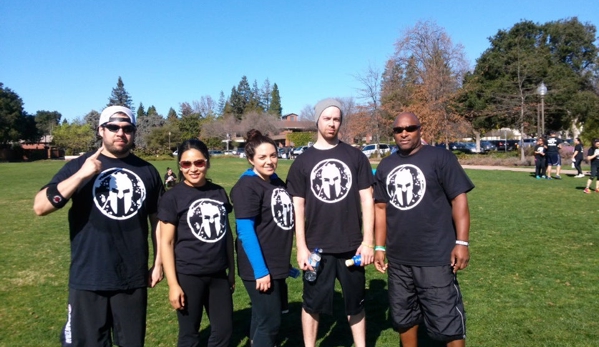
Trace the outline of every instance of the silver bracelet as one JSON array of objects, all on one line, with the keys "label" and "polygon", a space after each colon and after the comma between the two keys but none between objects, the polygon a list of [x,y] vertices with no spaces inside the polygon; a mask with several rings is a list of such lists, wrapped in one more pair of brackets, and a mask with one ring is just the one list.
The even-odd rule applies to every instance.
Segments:
[{"label": "silver bracelet", "polygon": [[469,242],[466,241],[456,240],[456,244],[459,245],[465,246],[467,247],[469,246]]}]

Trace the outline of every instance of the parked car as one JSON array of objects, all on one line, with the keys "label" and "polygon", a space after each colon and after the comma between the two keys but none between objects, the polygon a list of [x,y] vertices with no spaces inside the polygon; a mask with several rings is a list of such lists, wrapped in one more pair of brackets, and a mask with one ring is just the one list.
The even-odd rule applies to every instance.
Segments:
[{"label": "parked car", "polygon": [[299,146],[301,147],[297,147],[292,150],[292,155],[294,158],[301,154],[307,149],[310,147],[306,146]]},{"label": "parked car", "polygon": [[211,156],[215,156],[224,155],[224,152],[221,150],[209,150],[209,155]]},{"label": "parked car", "polygon": [[376,153],[377,149],[379,151],[380,155],[382,155],[391,151],[391,147],[387,144],[367,144],[369,145],[365,145],[362,149],[362,153],[363,153],[368,157],[369,157]]},{"label": "parked car", "polygon": [[491,140],[488,142],[490,142],[496,145],[497,149],[497,151],[512,151],[518,149],[519,144],[519,140]]},{"label": "parked car", "polygon": [[240,158],[245,158],[246,156],[244,148],[237,148],[234,155],[238,156]]},{"label": "parked car", "polygon": [[473,154],[482,154],[488,152],[482,146],[477,151],[476,144],[477,143],[469,142],[454,142],[449,144],[449,147],[451,151],[456,150],[464,153]]},{"label": "parked car", "polygon": [[288,159],[287,157],[288,153],[287,155],[285,148],[278,148],[277,153],[278,151],[278,158],[284,159]]},{"label": "parked car", "polygon": [[489,141],[480,141],[480,147],[486,151],[484,152],[495,151],[497,150],[497,146]]}]

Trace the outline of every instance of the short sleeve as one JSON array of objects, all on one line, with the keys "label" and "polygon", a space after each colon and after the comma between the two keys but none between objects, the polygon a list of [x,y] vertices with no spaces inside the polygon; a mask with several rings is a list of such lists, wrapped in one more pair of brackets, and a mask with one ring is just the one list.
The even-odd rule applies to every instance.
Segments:
[{"label": "short sleeve", "polygon": [[231,198],[233,202],[236,219],[251,218],[259,215],[261,210],[261,202],[262,198],[253,187],[251,177],[247,176],[242,176],[231,191]]}]

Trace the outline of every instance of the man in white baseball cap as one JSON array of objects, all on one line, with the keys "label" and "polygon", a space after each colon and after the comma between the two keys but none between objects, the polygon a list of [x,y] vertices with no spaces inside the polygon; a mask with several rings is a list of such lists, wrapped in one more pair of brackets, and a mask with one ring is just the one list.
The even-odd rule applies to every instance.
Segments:
[{"label": "man in white baseball cap", "polygon": [[34,212],[41,216],[49,214],[65,206],[72,197],[73,201],[68,215],[71,245],[71,263],[69,277],[68,316],[61,335],[62,346],[87,346],[91,343],[98,346],[143,346],[146,326],[147,286],[154,287],[162,278],[161,262],[159,258],[154,258],[154,265],[148,272],[148,232],[152,232],[154,254],[159,254],[156,243],[157,207],[159,198],[163,191],[163,184],[159,173],[152,165],[131,153],[136,132],[135,118],[130,109],[122,106],[110,106],[102,111],[99,122],[98,134],[102,139],[102,145],[99,149],[85,154],[69,162],[37,193],[34,203]]}]

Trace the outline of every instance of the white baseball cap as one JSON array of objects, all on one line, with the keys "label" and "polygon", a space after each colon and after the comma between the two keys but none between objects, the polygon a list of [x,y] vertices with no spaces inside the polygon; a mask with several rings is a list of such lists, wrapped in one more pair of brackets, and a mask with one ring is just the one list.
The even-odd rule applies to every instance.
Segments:
[{"label": "white baseball cap", "polygon": [[[129,108],[122,106],[109,106],[104,109],[101,114],[99,121],[99,126],[106,123],[115,121],[128,122],[135,126],[136,124],[135,116]],[[122,115],[126,115],[126,117]]]}]

